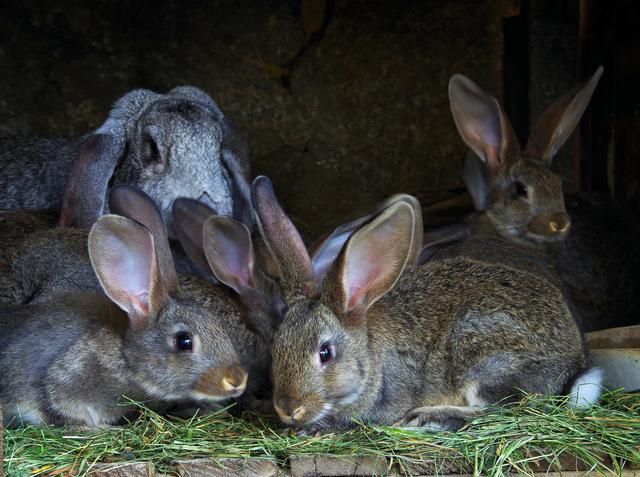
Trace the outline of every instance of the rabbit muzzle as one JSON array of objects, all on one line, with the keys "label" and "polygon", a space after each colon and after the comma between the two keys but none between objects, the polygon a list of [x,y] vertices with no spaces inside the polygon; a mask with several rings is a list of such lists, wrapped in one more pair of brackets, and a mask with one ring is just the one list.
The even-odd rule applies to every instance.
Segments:
[{"label": "rabbit muzzle", "polygon": [[245,391],[248,378],[248,372],[239,366],[230,366],[219,368],[211,368],[200,376],[193,389],[195,398],[215,401],[238,397]]},{"label": "rabbit muzzle", "polygon": [[570,218],[565,212],[558,212],[551,215],[540,215],[531,220],[528,226],[528,232],[534,235],[534,237],[540,240],[547,241],[563,240],[568,234],[570,227]]},{"label": "rabbit muzzle", "polygon": [[317,399],[309,398],[300,399],[290,398],[278,398],[274,399],[274,408],[279,417],[284,424],[292,426],[300,426],[312,423],[323,417],[332,407],[327,403],[323,404]]}]

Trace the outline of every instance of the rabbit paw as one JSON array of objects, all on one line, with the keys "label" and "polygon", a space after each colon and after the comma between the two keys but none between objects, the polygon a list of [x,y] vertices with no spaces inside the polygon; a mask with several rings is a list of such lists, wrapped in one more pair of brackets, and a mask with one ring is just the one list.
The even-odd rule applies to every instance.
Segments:
[{"label": "rabbit paw", "polygon": [[467,409],[453,406],[428,406],[413,409],[407,413],[404,418],[394,424],[398,427],[419,427],[425,430],[434,431],[456,431],[464,427],[471,414]]}]

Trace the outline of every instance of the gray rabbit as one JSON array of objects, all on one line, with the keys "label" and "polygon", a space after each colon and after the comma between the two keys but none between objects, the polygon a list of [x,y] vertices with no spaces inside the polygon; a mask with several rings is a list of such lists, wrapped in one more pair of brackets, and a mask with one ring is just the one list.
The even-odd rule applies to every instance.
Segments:
[{"label": "gray rabbit", "polygon": [[569,136],[577,124],[588,103],[602,73],[601,67],[586,84],[573,90],[550,105],[537,123],[525,149],[521,149],[510,123],[496,99],[468,78],[461,75],[454,75],[449,82],[450,107],[460,135],[473,152],[465,157],[463,177],[477,212],[466,221],[470,229],[470,238],[448,248],[438,256],[450,257],[462,255],[493,263],[507,265],[539,275],[559,286],[563,285],[545,249],[544,244],[563,241],[569,233],[571,222],[566,210],[560,177],[550,170],[553,155]]},{"label": "gray rabbit", "polygon": [[96,131],[77,138],[32,138],[8,137],[0,139],[0,209],[20,209],[61,208],[60,223],[88,229],[107,208],[105,202],[108,186],[118,184],[132,184],[144,191],[157,203],[172,236],[171,202],[178,197],[189,197],[204,201],[219,213],[233,216],[247,224],[251,223],[247,177],[250,167],[246,143],[237,129],[206,93],[192,86],[180,86],[163,95],[142,89],[131,91],[116,101],[106,121]]},{"label": "gray rabbit", "polygon": [[615,204],[609,199],[595,199],[593,195],[576,197],[570,201],[571,220],[567,212],[560,178],[549,169],[553,156],[573,131],[586,108],[603,71],[601,66],[588,81],[557,100],[546,110],[534,128],[524,151],[520,150],[508,120],[495,98],[483,91],[472,81],[460,75],[453,75],[449,87],[451,110],[461,136],[474,153],[466,156],[464,171],[465,182],[478,212],[471,220],[471,238],[445,251],[444,256],[460,254],[507,264],[539,274],[559,285],[565,293],[576,318],[585,331],[611,326],[635,324],[640,289],[635,278],[640,258],[629,245],[640,235],[638,219],[621,204]]},{"label": "gray rabbit", "polygon": [[[122,396],[150,402],[163,408],[173,403],[188,400],[212,403],[240,396],[246,388],[247,375],[223,326],[219,323],[213,310],[183,298],[167,246],[143,225],[124,217],[105,214],[92,226],[88,239],[88,250],[92,267],[105,295],[95,291],[76,291],[52,292],[28,305],[3,305],[0,314],[0,402],[3,408],[5,424],[71,424],[98,426],[115,424],[135,413],[135,406],[122,400]],[[75,257],[64,257],[52,273],[65,269],[65,264]]]},{"label": "gray rabbit", "polygon": [[283,423],[302,428],[305,432],[338,430],[355,426],[354,421],[455,430],[487,407],[522,391],[546,394],[570,393],[569,405],[582,406],[598,399],[600,376],[597,370],[587,370],[585,352],[580,334],[558,289],[542,278],[507,267],[462,257],[429,262],[421,267],[406,270],[416,240],[421,243],[421,234],[416,232],[415,210],[405,201],[395,201],[351,235],[322,280],[315,278],[312,262],[298,232],[278,204],[269,181],[263,177],[253,182],[252,197],[263,237],[283,271],[283,286],[288,309],[273,343],[274,406]]},{"label": "gray rabbit", "polygon": [[[181,198],[175,201],[174,208],[181,209],[180,204],[185,204],[190,211],[204,209],[204,217],[208,220],[203,232],[203,223],[199,225],[200,248],[204,240],[208,255],[222,282],[237,293],[199,277],[176,275],[164,225],[159,210],[146,194],[130,186],[121,185],[113,188],[109,196],[110,210],[144,225],[154,236],[158,255],[162,256],[168,273],[178,281],[180,299],[203,306],[210,315],[210,319],[218,322],[233,345],[242,365],[250,374],[245,395],[239,400],[242,408],[253,406],[253,396],[269,392],[269,367],[270,345],[275,324],[279,321],[283,306],[277,281],[267,275],[262,266],[263,261],[256,259],[247,226],[231,218],[215,216],[211,209],[196,201]],[[87,235],[83,230],[70,228],[42,229],[27,237],[12,255],[7,271],[0,274],[0,296],[5,303],[46,303],[62,292],[100,290],[100,285],[90,264],[87,248]],[[182,214],[176,213],[176,226],[178,234],[197,229]],[[18,222],[24,222],[29,215],[21,212]],[[250,272],[252,279],[243,280]]]}]

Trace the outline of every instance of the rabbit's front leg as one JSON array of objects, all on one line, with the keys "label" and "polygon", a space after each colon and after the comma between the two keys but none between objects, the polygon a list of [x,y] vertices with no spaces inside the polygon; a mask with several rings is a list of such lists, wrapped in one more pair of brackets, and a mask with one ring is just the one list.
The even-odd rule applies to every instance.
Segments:
[{"label": "rabbit's front leg", "polygon": [[442,405],[440,406],[427,406],[415,408],[410,411],[399,421],[393,424],[398,427],[419,427],[431,431],[440,431],[444,430],[451,431],[457,431],[466,425],[470,419],[479,414],[483,409],[479,407]]}]

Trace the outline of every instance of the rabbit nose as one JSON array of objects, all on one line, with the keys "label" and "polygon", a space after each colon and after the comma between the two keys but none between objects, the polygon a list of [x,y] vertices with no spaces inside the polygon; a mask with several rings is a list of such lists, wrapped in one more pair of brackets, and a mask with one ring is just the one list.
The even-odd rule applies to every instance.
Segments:
[{"label": "rabbit nose", "polygon": [[288,424],[298,423],[304,420],[306,412],[305,406],[295,401],[290,401],[281,401],[280,405],[274,401],[274,407],[278,415],[282,421]]},{"label": "rabbit nose", "polygon": [[549,228],[551,232],[556,233],[563,233],[567,232],[570,226],[570,220],[567,214],[563,213],[557,213],[552,216],[549,222]]},{"label": "rabbit nose", "polygon": [[227,368],[223,374],[221,384],[222,389],[230,393],[234,392],[240,394],[245,390],[248,378],[248,374],[242,367],[235,367]]}]

